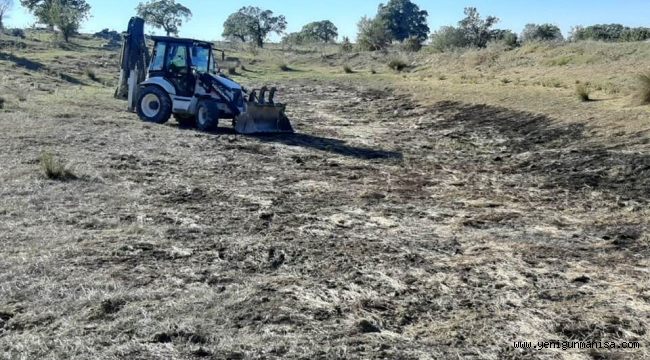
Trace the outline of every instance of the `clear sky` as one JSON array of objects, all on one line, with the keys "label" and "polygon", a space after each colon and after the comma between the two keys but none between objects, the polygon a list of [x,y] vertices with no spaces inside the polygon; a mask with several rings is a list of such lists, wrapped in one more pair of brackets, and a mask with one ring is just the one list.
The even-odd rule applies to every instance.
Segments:
[{"label": "clear sky", "polygon": [[[527,23],[552,23],[560,26],[565,34],[569,32],[572,26],[602,23],[620,23],[630,26],[650,26],[650,0],[414,0],[418,5],[429,12],[429,25],[432,31],[443,25],[455,25],[463,16],[463,8],[467,6],[475,6],[483,16],[491,14],[500,18],[499,28],[511,29],[519,33]],[[356,24],[363,15],[372,16],[376,14],[378,4],[388,1],[370,0],[188,0],[176,0],[192,10],[194,15],[190,21],[181,28],[180,36],[211,40],[221,39],[222,24],[229,15],[243,6],[251,5],[270,10],[286,16],[288,23],[288,32],[297,31],[308,22],[327,19],[333,21],[338,28],[341,36],[349,36],[354,40],[356,33]],[[82,32],[95,32],[105,28],[124,31],[130,17],[135,14],[135,8],[139,1],[129,0],[87,0],[92,7],[91,17],[82,27]],[[8,27],[28,27],[36,21],[23,9],[19,6],[20,0],[13,0],[16,4],[5,23]]]}]

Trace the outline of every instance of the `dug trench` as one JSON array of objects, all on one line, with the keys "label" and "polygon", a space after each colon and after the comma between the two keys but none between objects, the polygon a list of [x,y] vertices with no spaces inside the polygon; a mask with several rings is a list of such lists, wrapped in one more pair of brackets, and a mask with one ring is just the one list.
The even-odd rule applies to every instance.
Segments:
[{"label": "dug trench", "polygon": [[[243,137],[223,128],[213,133],[139,123],[115,102],[113,112],[92,114],[90,109],[77,109],[73,118],[28,118],[0,148],[0,157],[10,170],[3,183],[0,233],[4,243],[0,265],[0,345],[8,355],[37,356],[47,354],[81,358],[87,355],[136,359],[209,357],[216,358],[557,358],[561,354],[514,349],[513,341],[593,340],[649,342],[648,207],[650,161],[647,152],[591,138],[589,126],[497,107],[449,102],[420,104],[398,91],[319,82],[299,81],[285,84],[282,90],[298,135]],[[77,166],[79,181],[57,182],[38,177],[38,154],[46,146]],[[603,349],[580,352],[584,358],[645,357],[647,350],[624,353]],[[42,129],[35,136],[29,127],[31,121]]]}]

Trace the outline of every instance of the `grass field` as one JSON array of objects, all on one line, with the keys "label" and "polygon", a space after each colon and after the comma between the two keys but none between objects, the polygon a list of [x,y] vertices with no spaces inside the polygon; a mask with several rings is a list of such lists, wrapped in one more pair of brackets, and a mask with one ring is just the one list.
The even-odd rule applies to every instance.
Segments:
[{"label": "grass field", "polygon": [[[214,134],[180,128],[173,120],[164,126],[142,123],[112,96],[116,82],[118,51],[86,36],[63,48],[31,33],[27,39],[1,38],[0,183],[0,359],[369,359],[642,359],[650,357],[650,229],[650,107],[637,103],[637,75],[650,72],[650,43],[530,45],[510,51],[494,48],[454,53],[340,53],[337,48],[248,50],[229,46],[229,55],[242,62],[233,78],[247,85],[277,84],[297,135],[238,136],[225,121]],[[514,341],[573,341],[638,342],[636,349],[517,349]],[[576,85],[586,85],[591,101],[579,100]],[[401,72],[386,66],[395,59],[407,65]]]}]

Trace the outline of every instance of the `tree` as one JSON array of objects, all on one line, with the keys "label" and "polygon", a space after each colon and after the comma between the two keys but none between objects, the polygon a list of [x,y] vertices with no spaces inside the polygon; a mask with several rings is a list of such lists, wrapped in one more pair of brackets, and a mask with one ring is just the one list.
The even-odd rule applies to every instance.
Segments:
[{"label": "tree", "polygon": [[300,33],[307,39],[313,39],[311,40],[327,43],[335,41],[338,36],[338,29],[330,20],[324,20],[310,23],[304,26],[303,27]]},{"label": "tree", "polygon": [[252,40],[256,43],[258,47],[263,47],[265,40],[270,33],[274,32],[278,34],[282,34],[286,28],[287,24],[285,17],[281,15],[277,16],[273,16],[272,10],[262,10],[257,7],[248,6],[242,8],[236,13],[230,15],[224,24],[224,31],[222,35],[225,37],[234,37],[244,41]]},{"label": "tree", "polygon": [[237,12],[230,15],[227,19],[224,24],[224,31],[222,36],[226,38],[233,38],[238,40],[242,42],[246,42],[250,40],[250,33],[249,28],[253,27],[250,21],[251,19],[246,15],[240,12]]},{"label": "tree", "polygon": [[551,24],[527,24],[522,32],[521,37],[522,42],[537,41],[562,41],[565,40],[559,27]]},{"label": "tree", "polygon": [[393,42],[392,34],[386,22],[382,19],[378,17],[373,19],[364,16],[358,23],[358,28],[357,43],[361,49],[371,51],[382,50],[388,47]]},{"label": "tree", "polygon": [[418,6],[409,0],[391,0],[385,5],[380,3],[377,17],[386,23],[393,39],[402,42],[409,38],[417,38],[422,42],[426,40],[430,31],[427,22],[428,12],[424,10],[420,10]]},{"label": "tree", "polygon": [[495,24],[499,22],[498,18],[493,16],[489,16],[484,19],[481,18],[477,9],[473,7],[467,7],[464,11],[466,17],[459,22],[459,28],[463,30],[469,44],[481,48],[486,47],[486,46],[490,39],[491,29]]},{"label": "tree", "polygon": [[87,5],[87,10],[81,10],[68,4],[63,0],[53,0],[52,5],[49,9],[49,18],[52,24],[58,28],[65,42],[69,42],[70,37],[75,34],[76,34],[80,26],[81,22],[87,18],[90,7],[91,6]]},{"label": "tree", "polygon": [[0,0],[0,31],[4,30],[4,25],[3,21],[5,17],[12,8],[13,6],[13,0]]},{"label": "tree", "polygon": [[192,13],[190,9],[179,3],[176,3],[175,0],[150,0],[146,3],[140,3],[136,8],[137,14],[145,20],[149,24],[156,28],[161,28],[166,32],[167,36],[174,35],[178,35],[179,29],[182,25],[184,21],[188,21],[192,17]]},{"label": "tree", "polygon": [[27,9],[35,15],[40,23],[47,25],[53,28],[58,28],[67,43],[71,35],[76,33],[82,22],[88,18],[91,7],[85,0],[21,0],[21,5]]}]

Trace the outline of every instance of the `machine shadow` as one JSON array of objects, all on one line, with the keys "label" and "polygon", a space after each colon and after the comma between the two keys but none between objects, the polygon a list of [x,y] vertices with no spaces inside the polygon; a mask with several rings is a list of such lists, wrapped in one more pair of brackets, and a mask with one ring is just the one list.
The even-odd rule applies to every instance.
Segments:
[{"label": "machine shadow", "polygon": [[399,152],[348,145],[345,141],[337,139],[322,137],[307,134],[296,133],[292,134],[260,134],[251,136],[262,142],[271,143],[278,143],[290,146],[295,146],[329,152],[334,154],[366,160],[383,159],[402,159],[403,155]]}]

